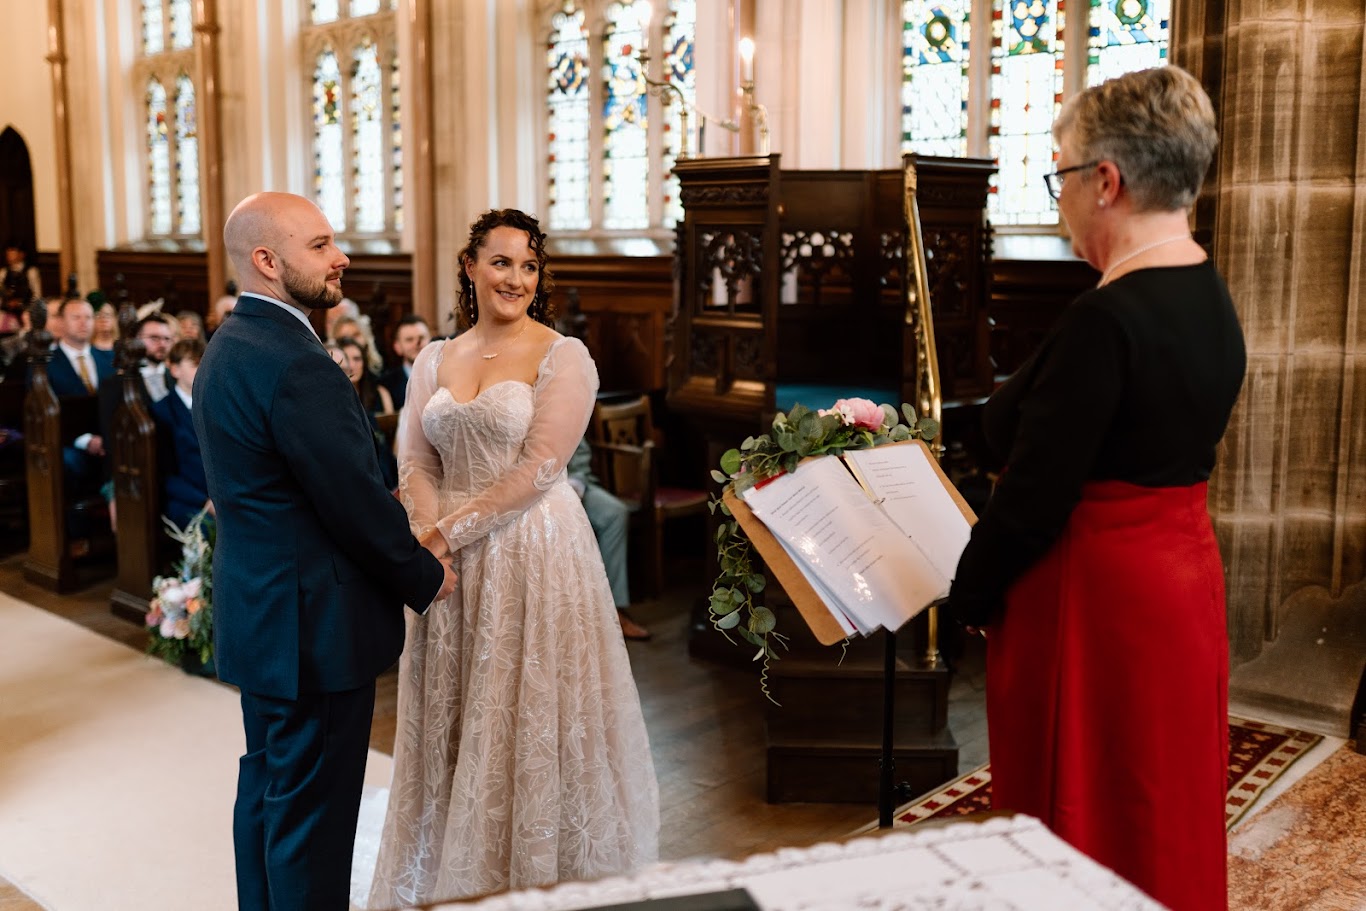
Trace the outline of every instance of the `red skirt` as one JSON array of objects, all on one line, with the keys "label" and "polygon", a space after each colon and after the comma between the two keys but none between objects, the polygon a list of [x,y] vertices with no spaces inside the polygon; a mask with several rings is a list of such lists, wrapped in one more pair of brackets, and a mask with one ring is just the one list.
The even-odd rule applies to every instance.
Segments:
[{"label": "red skirt", "polygon": [[1009,590],[1003,621],[987,631],[987,704],[994,807],[1038,817],[1063,839],[1176,911],[1227,908],[1225,807],[1228,752],[1227,715],[1228,651],[1222,564],[1207,511],[1205,483],[1181,488],[1145,488],[1121,482],[1087,483],[1081,501],[1053,549]]}]

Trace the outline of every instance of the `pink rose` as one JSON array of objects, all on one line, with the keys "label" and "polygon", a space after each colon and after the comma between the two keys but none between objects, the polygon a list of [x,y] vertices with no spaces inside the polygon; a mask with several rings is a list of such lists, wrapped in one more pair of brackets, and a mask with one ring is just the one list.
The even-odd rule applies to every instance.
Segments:
[{"label": "pink rose", "polygon": [[159,603],[154,599],[145,617],[145,624],[150,627],[157,626],[161,623],[163,616]]},{"label": "pink rose", "polygon": [[860,398],[839,399],[829,411],[840,414],[845,423],[858,427],[874,431],[880,430],[884,419],[884,415],[881,406],[869,400]]},{"label": "pink rose", "polygon": [[170,617],[163,617],[158,628],[160,636],[167,639],[175,638],[175,631],[176,621]]},{"label": "pink rose", "polygon": [[190,624],[188,618],[182,617],[174,622],[173,632],[175,639],[187,639],[190,633]]}]

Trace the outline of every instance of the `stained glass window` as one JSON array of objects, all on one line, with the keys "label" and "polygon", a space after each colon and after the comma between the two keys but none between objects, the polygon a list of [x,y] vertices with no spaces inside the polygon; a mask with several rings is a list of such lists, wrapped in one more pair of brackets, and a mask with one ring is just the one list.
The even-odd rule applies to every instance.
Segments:
[{"label": "stained glass window", "polygon": [[[1056,156],[1050,129],[1064,99],[1064,83],[1093,85],[1126,72],[1166,64],[1171,0],[1085,0],[1088,36],[1085,58],[1078,43],[1069,62],[1063,39],[1068,0],[901,0],[903,31],[903,150],[926,154],[991,156],[998,163],[988,199],[989,216],[996,226],[1057,225],[1058,214],[1040,179],[1055,167]],[[970,66],[969,46],[974,35],[979,48],[989,47],[989,74],[980,61]],[[971,121],[978,115],[987,118],[984,124]]]},{"label": "stained glass window", "polygon": [[339,0],[312,0],[310,21],[315,24],[333,22],[339,18]]},{"label": "stained glass window", "polygon": [[350,0],[349,12],[351,17],[358,17],[372,15],[383,10],[392,10],[396,8],[394,0]]},{"label": "stained glass window", "polygon": [[639,3],[613,2],[607,8],[607,26],[604,39],[603,100],[603,227],[610,229],[639,229],[649,225],[648,196],[649,176],[647,102],[637,57],[641,40]]},{"label": "stained glass window", "polygon": [[353,204],[355,231],[373,233],[384,231],[385,225],[386,144],[382,129],[383,112],[382,78],[377,46],[367,37],[354,52],[351,85]]},{"label": "stained glass window", "polygon": [[394,236],[403,230],[403,144],[401,126],[400,68],[394,0],[311,0],[308,23],[304,25],[302,39],[313,104],[313,197],[338,234]]},{"label": "stained glass window", "polygon": [[143,51],[146,56],[162,52],[165,48],[165,34],[163,0],[142,0],[142,25]]},{"label": "stained glass window", "polygon": [[182,73],[176,80],[175,113],[175,182],[176,190],[177,234],[197,234],[200,230],[199,162],[197,136],[195,90],[191,79]]},{"label": "stained glass window", "polygon": [[1063,96],[1063,0],[996,0],[991,59],[991,117],[989,129],[989,152],[999,165],[987,200],[990,219],[996,225],[1055,224],[1058,214],[1044,187],[1043,176],[1052,170],[1055,157],[1051,128]]},{"label": "stained glass window", "polygon": [[590,175],[589,140],[590,106],[588,76],[588,37],[583,9],[570,7],[554,14],[547,55],[549,124],[548,147],[548,222],[551,229],[587,229],[590,225],[589,197]]},{"label": "stained glass window", "polygon": [[170,234],[172,230],[172,181],[167,116],[167,93],[161,82],[154,78],[148,82],[146,98],[146,122],[148,158],[149,226],[150,233],[160,235]]},{"label": "stained glass window", "polygon": [[902,145],[904,150],[930,155],[963,156],[966,152],[966,107],[970,33],[970,0],[904,0],[902,7],[903,30],[902,35]]},{"label": "stained glass window", "polygon": [[170,0],[171,44],[174,49],[190,48],[193,44],[193,16],[191,0]]},{"label": "stained glass window", "polygon": [[400,70],[398,53],[396,49],[390,56],[390,84],[391,88],[390,111],[391,161],[393,200],[393,222],[395,231],[402,231],[404,226],[403,146],[402,142],[400,92]]},{"label": "stained glass window", "polygon": [[1164,65],[1167,59],[1171,0],[1091,0],[1087,84],[1094,85],[1127,72]]},{"label": "stained glass window", "polygon": [[[696,76],[694,68],[694,38],[696,30],[696,0],[672,0],[665,26],[663,56],[663,79],[681,88],[688,104],[696,103]],[[682,142],[687,140],[681,133],[680,106],[674,93],[667,89],[662,97],[666,105],[664,110],[665,128],[664,136],[666,177],[663,183],[663,222],[666,227],[672,227],[684,217],[679,194],[679,181],[671,172]],[[690,128],[698,125],[695,116],[690,122]]]},{"label": "stained glass window", "polygon": [[346,213],[344,161],[345,156],[340,94],[341,75],[336,53],[329,47],[318,56],[314,72],[313,104],[314,122],[314,177],[315,199],[335,231],[344,231],[347,224]]}]

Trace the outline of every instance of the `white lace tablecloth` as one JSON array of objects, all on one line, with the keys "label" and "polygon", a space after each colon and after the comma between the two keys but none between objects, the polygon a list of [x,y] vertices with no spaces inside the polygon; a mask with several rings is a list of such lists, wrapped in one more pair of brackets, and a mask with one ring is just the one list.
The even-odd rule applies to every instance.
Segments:
[{"label": "white lace tablecloth", "polygon": [[788,848],[738,861],[704,861],[661,864],[631,876],[500,895],[471,904],[445,907],[482,911],[576,911],[616,903],[741,888],[746,888],[763,911],[907,911],[930,908],[939,911],[1094,909],[1161,911],[1162,907],[1139,890],[1057,838],[1037,820],[1026,816],[1012,816],[912,830],[804,848]]}]

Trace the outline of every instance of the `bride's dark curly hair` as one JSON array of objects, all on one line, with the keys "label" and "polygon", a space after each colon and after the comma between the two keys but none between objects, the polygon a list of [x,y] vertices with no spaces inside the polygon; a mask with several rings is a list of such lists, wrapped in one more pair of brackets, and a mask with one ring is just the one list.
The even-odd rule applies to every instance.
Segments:
[{"label": "bride's dark curly hair", "polygon": [[527,311],[531,318],[548,326],[553,326],[553,311],[548,300],[554,286],[553,277],[547,265],[546,239],[536,218],[519,210],[510,209],[492,209],[484,213],[471,225],[468,243],[458,256],[459,274],[458,315],[463,317],[469,327],[478,321],[478,311],[473,283],[466,271],[466,264],[477,260],[478,251],[485,246],[490,231],[499,227],[508,227],[527,232],[530,248],[535,255],[538,268],[538,281],[536,294]]}]

